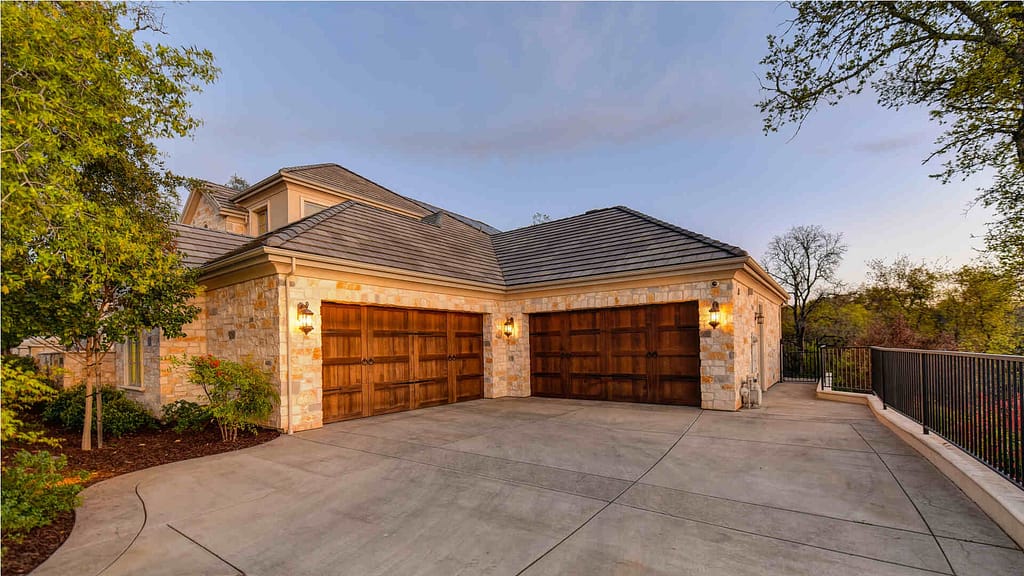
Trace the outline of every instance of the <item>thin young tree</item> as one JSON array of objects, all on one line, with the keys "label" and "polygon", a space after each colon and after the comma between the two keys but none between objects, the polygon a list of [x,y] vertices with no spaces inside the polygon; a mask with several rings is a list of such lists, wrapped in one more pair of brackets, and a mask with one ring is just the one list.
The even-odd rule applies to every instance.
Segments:
[{"label": "thin young tree", "polygon": [[210,52],[193,47],[180,48],[146,42],[139,34],[161,30],[161,14],[150,4],[54,2],[2,2],[2,64],[0,68],[0,117],[3,128],[0,149],[3,222],[1,288],[4,298],[3,331],[52,338],[85,357],[88,369],[82,449],[91,450],[93,391],[104,355],[118,342],[138,335],[141,329],[157,328],[174,337],[198,312],[189,300],[195,293],[194,279],[176,252],[169,224],[175,219],[176,189],[184,180],[165,170],[156,144],[157,140],[191,135],[201,122],[190,115],[190,97],[219,74]]}]

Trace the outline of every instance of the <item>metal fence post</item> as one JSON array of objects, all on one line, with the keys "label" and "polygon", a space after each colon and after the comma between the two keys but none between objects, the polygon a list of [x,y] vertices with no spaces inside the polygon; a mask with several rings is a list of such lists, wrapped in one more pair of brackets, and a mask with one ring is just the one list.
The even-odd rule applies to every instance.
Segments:
[{"label": "metal fence post", "polygon": [[[818,358],[819,380],[821,384],[822,389],[824,389],[826,382],[825,378],[824,355],[825,345],[820,345],[818,349]],[[831,389],[831,382],[829,386]]]},{"label": "metal fence post", "polygon": [[925,359],[925,354],[919,352],[920,364],[921,394],[921,401],[923,434],[929,434],[928,403],[927,386],[926,380],[927,376],[927,367]]}]

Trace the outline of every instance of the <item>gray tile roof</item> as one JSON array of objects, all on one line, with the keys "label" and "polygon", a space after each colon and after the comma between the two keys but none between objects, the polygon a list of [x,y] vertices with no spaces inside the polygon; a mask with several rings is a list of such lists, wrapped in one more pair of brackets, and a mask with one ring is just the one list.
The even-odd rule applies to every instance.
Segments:
[{"label": "gray tile roof", "polygon": [[252,237],[225,232],[212,230],[179,223],[173,223],[170,228],[177,233],[177,249],[183,254],[186,266],[194,268],[198,267],[239,247],[251,241]]},{"label": "gray tile roof", "polygon": [[242,252],[261,246],[284,248],[304,253],[495,285],[503,285],[501,274],[488,234],[453,217],[445,212],[430,214],[418,219],[353,201],[346,201],[249,241],[224,256]]},{"label": "gray tile roof", "polygon": [[746,256],[743,250],[686,230],[624,207],[595,210],[576,216],[492,235],[442,210],[417,219],[353,201],[347,201],[254,239],[241,237],[245,241],[214,257],[208,263],[261,246],[284,248],[303,253],[506,287],[619,273],[625,273]]},{"label": "gray tile roof", "polygon": [[240,214],[247,214],[246,210],[235,203],[232,199],[239,194],[238,190],[208,181],[201,181],[206,192],[222,210],[234,211]]},{"label": "gray tile roof", "polygon": [[341,191],[346,191],[366,199],[384,204],[422,216],[427,215],[437,210],[430,210],[419,204],[337,164],[329,163],[324,164],[290,167],[281,169],[279,173],[290,174]]},{"label": "gray tile roof", "polygon": [[508,287],[527,284],[698,263],[748,255],[745,251],[659,220],[625,207],[590,210],[584,214],[539,224],[493,235],[494,248]]}]

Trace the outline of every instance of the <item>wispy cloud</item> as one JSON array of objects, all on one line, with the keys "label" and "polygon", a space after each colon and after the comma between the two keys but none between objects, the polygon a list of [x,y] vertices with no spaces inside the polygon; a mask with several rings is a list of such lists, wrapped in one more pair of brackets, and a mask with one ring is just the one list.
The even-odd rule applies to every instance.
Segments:
[{"label": "wispy cloud", "polygon": [[873,154],[882,154],[914,147],[925,143],[930,142],[930,136],[924,132],[916,132],[912,133],[876,139],[863,142],[855,145],[853,149],[858,152]]},{"label": "wispy cloud", "polygon": [[[534,71],[535,84],[523,89],[530,97],[504,100],[505,107],[471,124],[461,123],[440,128],[415,127],[376,136],[384,145],[418,154],[452,154],[472,156],[519,156],[605,145],[624,145],[675,138],[712,137],[736,132],[741,126],[759,129],[755,113],[747,95],[724,89],[719,71],[692,55],[651,60],[650,42],[657,43],[655,13],[646,5],[602,5],[597,8],[583,4],[571,3],[545,6],[541,12],[516,21],[520,41],[519,52],[513,56],[503,55],[493,63],[496,70],[516,62]],[[481,52],[481,58],[491,56],[491,52]]]}]

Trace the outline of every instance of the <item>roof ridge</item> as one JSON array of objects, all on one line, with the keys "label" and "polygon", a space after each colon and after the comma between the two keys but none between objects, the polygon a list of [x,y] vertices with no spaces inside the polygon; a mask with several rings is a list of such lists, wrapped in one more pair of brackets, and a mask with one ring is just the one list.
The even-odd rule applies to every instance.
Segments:
[{"label": "roof ridge", "polygon": [[633,209],[626,206],[619,205],[609,209],[617,209],[673,231],[684,234],[713,246],[717,247],[732,253],[737,256],[750,256],[746,251],[736,246],[725,243],[701,234],[693,232],[673,224],[666,222]]},{"label": "roof ridge", "polygon": [[327,162],[325,163],[321,163],[302,165],[292,166],[280,168],[277,172],[285,172],[289,171],[307,169],[324,167],[331,166],[336,166],[342,168],[339,164],[331,162]]},{"label": "roof ridge", "polygon": [[582,217],[594,213],[614,210],[620,207],[617,206],[608,207],[591,209],[581,213],[556,219],[523,226],[494,234],[493,236],[499,236],[522,230],[543,226]]}]

